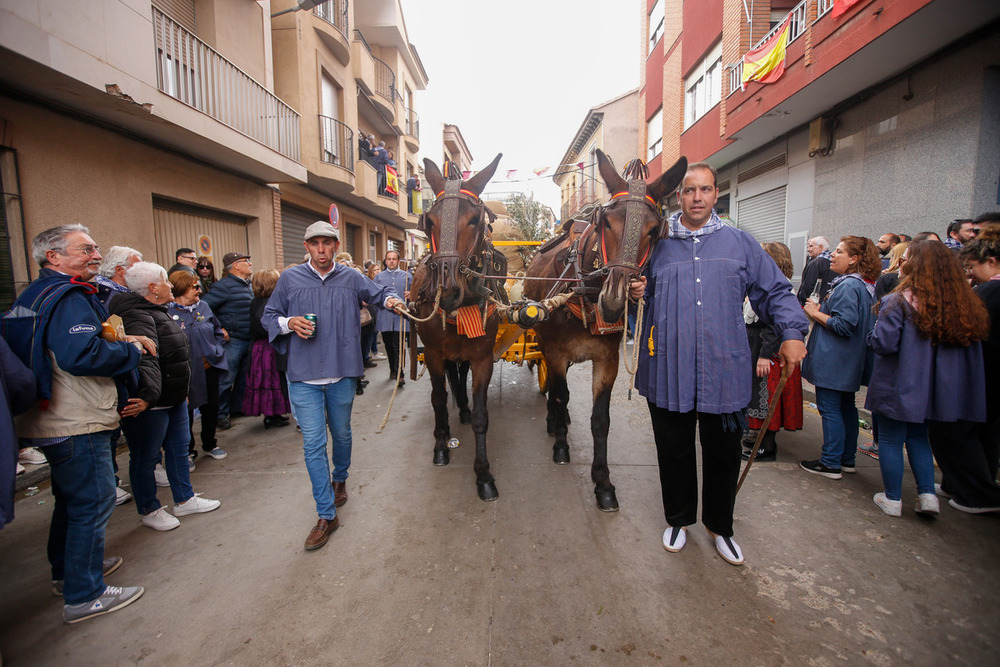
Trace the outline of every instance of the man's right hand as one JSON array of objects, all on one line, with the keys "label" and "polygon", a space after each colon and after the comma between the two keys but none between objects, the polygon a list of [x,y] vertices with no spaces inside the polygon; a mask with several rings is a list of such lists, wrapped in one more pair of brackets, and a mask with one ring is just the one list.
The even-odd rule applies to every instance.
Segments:
[{"label": "man's right hand", "polygon": [[315,325],[304,317],[300,316],[293,316],[288,321],[288,327],[301,338],[306,339],[310,339],[313,335],[315,331]]},{"label": "man's right hand", "polygon": [[126,341],[130,343],[139,343],[147,353],[153,356],[157,355],[156,345],[150,338],[140,335],[138,336],[126,335]]},{"label": "man's right hand", "polygon": [[646,276],[640,276],[640,277],[632,280],[629,285],[629,296],[633,301],[637,301],[642,298],[645,292],[647,281]]}]

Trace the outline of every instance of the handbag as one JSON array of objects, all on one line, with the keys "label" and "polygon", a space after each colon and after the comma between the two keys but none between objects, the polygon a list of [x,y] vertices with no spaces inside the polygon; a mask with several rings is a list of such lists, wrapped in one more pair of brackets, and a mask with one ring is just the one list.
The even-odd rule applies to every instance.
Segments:
[{"label": "handbag", "polygon": [[360,311],[360,326],[363,327],[371,324],[372,320],[372,315],[367,307],[362,307]]}]

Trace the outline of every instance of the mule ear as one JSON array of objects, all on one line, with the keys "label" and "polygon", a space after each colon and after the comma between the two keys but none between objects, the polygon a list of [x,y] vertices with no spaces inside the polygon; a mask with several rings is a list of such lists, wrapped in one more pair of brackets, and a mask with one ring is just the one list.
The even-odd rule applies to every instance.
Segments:
[{"label": "mule ear", "polygon": [[465,188],[473,192],[478,196],[480,195],[489,181],[495,173],[503,153],[499,153],[489,165],[467,181],[464,182]]},{"label": "mule ear", "polygon": [[433,193],[435,196],[444,190],[444,184],[445,180],[438,167],[435,163],[428,158],[424,158],[425,176],[431,186]]},{"label": "mule ear", "polygon": [[669,169],[651,183],[647,183],[647,189],[651,197],[658,202],[666,196],[675,191],[682,181],[686,173],[688,163],[685,156],[681,156],[677,162]]},{"label": "mule ear", "polygon": [[596,152],[599,171],[610,193],[614,194],[628,190],[628,184],[618,173],[611,159],[601,150],[597,148]]}]

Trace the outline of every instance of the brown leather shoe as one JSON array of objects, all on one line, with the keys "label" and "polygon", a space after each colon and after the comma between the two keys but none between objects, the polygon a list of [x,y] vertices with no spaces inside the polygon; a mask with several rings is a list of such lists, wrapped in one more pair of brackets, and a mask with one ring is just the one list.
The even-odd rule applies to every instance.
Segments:
[{"label": "brown leather shoe", "polygon": [[305,541],[305,550],[311,550],[318,549],[326,544],[330,536],[339,526],[339,517],[335,517],[331,520],[319,519],[316,525],[310,532]]},{"label": "brown leather shoe", "polygon": [[348,493],[346,489],[346,482],[333,482],[332,484],[334,492],[335,502],[335,507],[340,507],[346,503],[348,499]]}]

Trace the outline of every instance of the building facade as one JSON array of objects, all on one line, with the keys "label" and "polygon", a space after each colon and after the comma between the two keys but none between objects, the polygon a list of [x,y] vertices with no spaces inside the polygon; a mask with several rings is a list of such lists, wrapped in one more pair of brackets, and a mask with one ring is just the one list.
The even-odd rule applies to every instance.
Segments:
[{"label": "building facade", "polygon": [[[585,215],[593,205],[607,200],[610,195],[598,172],[596,152],[599,148],[620,168],[635,158],[638,135],[636,120],[638,113],[638,89],[634,89],[615,98],[591,108],[584,119],[563,156],[552,178],[560,190],[561,220],[566,220],[578,215]],[[645,160],[645,154],[638,155]]]},{"label": "building facade", "polygon": [[299,114],[274,94],[270,25],[266,4],[233,0],[173,0],[52,3],[41,0],[1,0],[0,5],[0,168],[4,197],[3,237],[0,241],[0,309],[10,303],[15,291],[37,275],[38,266],[30,259],[30,239],[40,231],[59,224],[84,223],[100,246],[127,245],[142,251],[146,259],[172,266],[176,248],[189,247],[212,258],[219,272],[223,254],[234,250],[251,253],[259,266],[275,266],[275,224],[278,211],[273,183],[307,180],[299,153]]},{"label": "building facade", "polygon": [[[302,160],[308,175],[304,182],[280,184],[280,252],[285,264],[302,261],[302,238],[306,225],[328,216],[331,202],[338,206],[341,250],[350,253],[358,265],[366,259],[379,260],[391,248],[409,257],[408,235],[416,227],[417,215],[409,210],[405,185],[410,175],[419,175],[420,126],[414,100],[414,92],[426,89],[428,78],[414,46],[408,41],[399,0],[370,0],[363,2],[328,0],[310,11],[292,11],[273,18],[272,29],[276,93],[301,113],[300,136]],[[378,174],[381,168],[361,147],[363,137],[373,137],[373,148],[383,142],[395,163],[396,180]],[[295,0],[276,0],[271,3],[273,14],[296,7]]]},{"label": "building facade", "polygon": [[[701,0],[697,3],[674,0],[641,0],[642,75],[639,97],[641,146],[648,154],[652,175],[684,154],[691,161],[707,161],[719,170],[720,212],[763,241],[781,240],[790,246],[798,275],[804,262],[806,239],[819,233],[834,240],[845,234],[861,234],[876,239],[885,232],[915,233],[926,230],[942,233],[951,220],[998,208],[1000,164],[1000,57],[1000,4],[961,0],[898,0],[894,2],[814,0]],[[789,32],[783,74],[772,83],[743,82],[742,56],[785,28]]]}]

